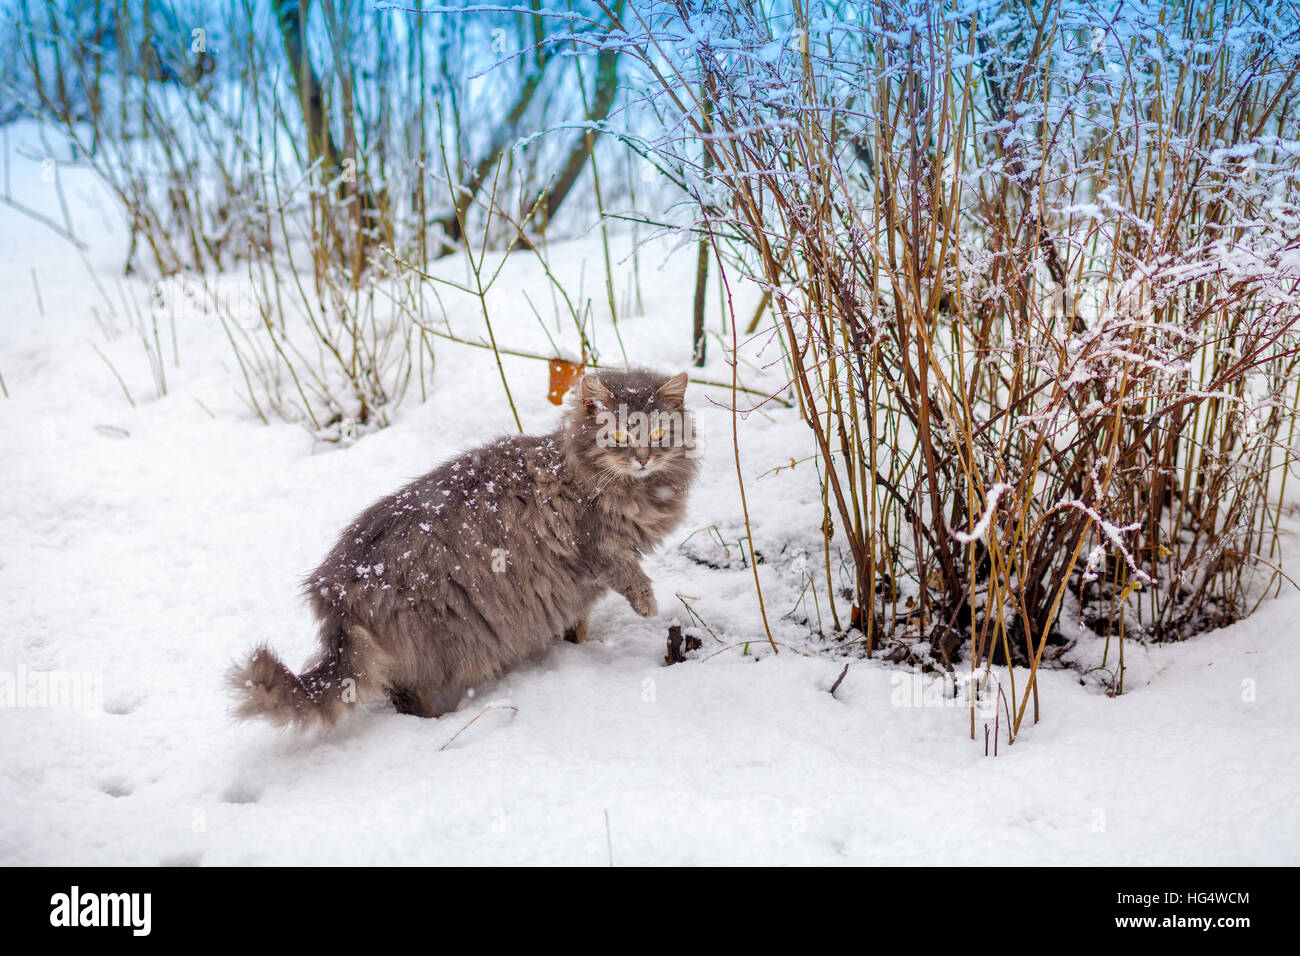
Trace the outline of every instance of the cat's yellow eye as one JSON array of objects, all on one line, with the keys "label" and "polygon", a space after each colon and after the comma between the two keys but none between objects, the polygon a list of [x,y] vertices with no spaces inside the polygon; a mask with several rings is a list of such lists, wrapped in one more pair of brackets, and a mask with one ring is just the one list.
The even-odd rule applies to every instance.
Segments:
[{"label": "cat's yellow eye", "polygon": [[657,428],[650,432],[650,438],[655,441],[661,440],[664,435],[664,428]]},{"label": "cat's yellow eye", "polygon": [[628,440],[628,434],[624,431],[616,431],[613,437],[618,444],[625,444]]}]

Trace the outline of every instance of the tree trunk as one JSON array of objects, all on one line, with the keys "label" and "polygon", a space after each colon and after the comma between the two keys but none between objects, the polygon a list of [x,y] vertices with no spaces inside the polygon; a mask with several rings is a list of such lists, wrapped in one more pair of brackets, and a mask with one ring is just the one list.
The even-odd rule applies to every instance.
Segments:
[{"label": "tree trunk", "polygon": [[[300,0],[273,0],[279,30],[301,108],[307,133],[309,163],[322,159],[331,177],[341,169],[340,152],[332,137],[324,107],[321,81],[308,55],[305,31],[309,11]],[[308,7],[310,0],[304,0]]]},{"label": "tree trunk", "polygon": [[474,199],[509,145],[517,126],[532,100],[542,80],[549,57],[539,60],[538,68],[526,78],[515,101],[498,133],[480,159],[476,162],[470,179],[458,188],[455,210],[438,221],[446,237],[441,254],[450,254],[463,236],[462,224]]},{"label": "tree trunk", "polygon": [[[620,55],[617,50],[602,49],[597,58],[597,72],[594,98],[587,119],[592,126],[580,136],[571,149],[567,159],[553,183],[545,202],[542,228],[549,224],[576,183],[593,150],[601,130],[597,124],[602,123],[608,116],[617,92],[619,80],[618,68]],[[620,18],[625,5],[624,0],[619,0],[612,11],[616,20]]]}]

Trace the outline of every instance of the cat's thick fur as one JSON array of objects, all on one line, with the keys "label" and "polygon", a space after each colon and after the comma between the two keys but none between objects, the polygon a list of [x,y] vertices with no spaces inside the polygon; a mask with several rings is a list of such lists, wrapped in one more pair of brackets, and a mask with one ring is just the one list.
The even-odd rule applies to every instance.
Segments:
[{"label": "cat's thick fur", "polygon": [[[685,374],[671,378],[638,370],[589,374],[582,379],[558,429],[547,435],[506,437],[458,456],[367,509],[348,527],[324,561],[303,583],[320,626],[320,650],[308,669],[296,676],[264,645],[230,673],[239,718],[262,717],[283,725],[332,724],[355,703],[384,694],[403,712],[432,717],[455,708],[464,691],[497,676],[540,646],[561,636],[585,641],[589,608],[608,588],[617,591],[644,617],[656,614],[653,590],[638,560],[656,546],[683,518],[687,490],[696,473],[689,414],[684,408]],[[610,425],[619,410],[652,413],[659,427]]]}]

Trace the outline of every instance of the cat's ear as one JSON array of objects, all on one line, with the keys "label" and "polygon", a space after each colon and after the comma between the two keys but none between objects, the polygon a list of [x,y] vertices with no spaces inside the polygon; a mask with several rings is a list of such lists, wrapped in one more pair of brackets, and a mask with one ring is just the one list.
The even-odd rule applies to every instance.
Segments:
[{"label": "cat's ear", "polygon": [[657,389],[656,395],[666,402],[680,405],[684,400],[684,394],[687,386],[688,378],[687,373],[683,372],[671,377]]},{"label": "cat's ear", "polygon": [[600,411],[613,411],[613,395],[599,380],[595,374],[587,374],[582,378],[579,388],[580,401],[584,411],[588,414]]}]

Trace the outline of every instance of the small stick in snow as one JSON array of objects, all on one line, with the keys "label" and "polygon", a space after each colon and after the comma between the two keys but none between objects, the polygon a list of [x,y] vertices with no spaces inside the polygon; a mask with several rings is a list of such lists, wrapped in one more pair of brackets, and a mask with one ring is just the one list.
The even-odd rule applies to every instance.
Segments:
[{"label": "small stick in snow", "polygon": [[849,667],[849,663],[846,663],[840,674],[830,689],[831,696],[834,696],[840,685],[846,677]]},{"label": "small stick in snow", "polygon": [[518,708],[510,704],[488,703],[478,714],[462,727],[448,740],[439,748],[439,752],[443,751],[458,737],[474,723],[490,710],[499,709],[507,709],[518,713]]},{"label": "small stick in snow", "polygon": [[92,347],[96,353],[104,362],[117,380],[127,399],[133,408],[137,406],[125,383],[115,368],[106,356],[100,351],[96,345],[92,342]]}]

